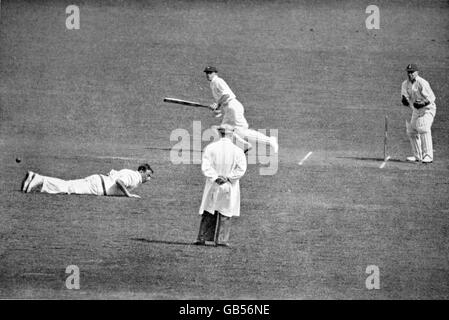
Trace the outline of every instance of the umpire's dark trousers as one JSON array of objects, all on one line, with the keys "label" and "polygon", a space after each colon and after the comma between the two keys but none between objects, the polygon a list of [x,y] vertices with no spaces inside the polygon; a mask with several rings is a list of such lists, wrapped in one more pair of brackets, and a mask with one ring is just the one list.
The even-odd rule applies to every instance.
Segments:
[{"label": "umpire's dark trousers", "polygon": [[202,215],[199,232],[197,240],[202,242],[207,241],[214,241],[216,245],[228,245],[230,233],[231,225],[231,218],[223,215],[216,210],[214,215],[206,211],[204,211]]}]

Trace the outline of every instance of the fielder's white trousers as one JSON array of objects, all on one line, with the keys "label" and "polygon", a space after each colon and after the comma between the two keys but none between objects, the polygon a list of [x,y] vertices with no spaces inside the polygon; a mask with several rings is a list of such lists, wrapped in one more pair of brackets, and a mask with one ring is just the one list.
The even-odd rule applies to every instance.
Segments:
[{"label": "fielder's white trousers", "polygon": [[57,194],[61,193],[68,194],[76,194],[99,195],[104,195],[102,183],[100,175],[96,174],[97,175],[92,175],[83,179],[69,180],[62,180],[62,179],[44,176],[40,176],[42,179],[42,185],[41,192],[53,194]]},{"label": "fielder's white trousers", "polygon": [[431,131],[431,127],[433,123],[434,117],[434,112],[427,110],[419,111],[421,110],[414,110],[410,122],[406,121],[406,130],[410,141],[413,154],[416,158],[422,160],[427,154],[433,161],[433,145]]}]

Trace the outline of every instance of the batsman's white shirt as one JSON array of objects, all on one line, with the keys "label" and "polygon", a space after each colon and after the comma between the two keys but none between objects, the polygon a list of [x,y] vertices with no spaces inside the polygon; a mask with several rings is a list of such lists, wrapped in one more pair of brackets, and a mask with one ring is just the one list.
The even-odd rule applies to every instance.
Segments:
[{"label": "batsman's white shirt", "polygon": [[221,124],[228,124],[233,126],[240,127],[248,128],[248,123],[244,116],[244,108],[242,104],[237,100],[235,95],[225,81],[221,78],[215,75],[210,82],[210,85],[214,99],[218,103],[223,96],[224,95],[229,95],[229,98],[225,101],[222,102],[222,108],[224,112],[224,116]]},{"label": "batsman's white shirt", "polygon": [[[217,211],[226,216],[231,217],[240,215],[240,192],[239,179],[246,173],[247,164],[245,156],[242,149],[233,144],[229,138],[222,138],[218,141],[212,143],[205,147],[202,159],[201,169],[206,178],[206,181],[199,213],[201,214],[205,211],[213,214]],[[231,180],[220,186],[215,181],[220,175]]]},{"label": "batsman's white shirt", "polygon": [[217,103],[219,102],[223,95],[228,94],[229,98],[225,101],[222,102],[226,103],[233,99],[237,98],[225,81],[221,78],[216,75],[214,75],[210,82],[210,86],[212,91],[213,96]]},{"label": "batsman's white shirt", "polygon": [[61,193],[72,194],[76,194],[105,195],[105,190],[107,195],[124,195],[115,182],[120,179],[127,189],[131,191],[137,187],[142,183],[142,177],[138,171],[126,169],[123,169],[119,171],[111,170],[108,175],[99,175],[101,174],[92,175],[83,179],[67,180],[39,175],[42,179],[43,184],[42,185],[41,192],[55,194]]}]

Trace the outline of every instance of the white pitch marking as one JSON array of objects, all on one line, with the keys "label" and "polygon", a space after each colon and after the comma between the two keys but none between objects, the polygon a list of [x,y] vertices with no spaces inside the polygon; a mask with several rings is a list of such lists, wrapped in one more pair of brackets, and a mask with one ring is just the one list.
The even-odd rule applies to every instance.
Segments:
[{"label": "white pitch marking", "polygon": [[384,162],[383,161],[379,168],[381,169],[385,167],[386,163],[390,158],[390,156],[387,156],[387,157]]},{"label": "white pitch marking", "polygon": [[305,161],[312,153],[313,152],[311,152],[310,152],[297,164],[302,165]]},{"label": "white pitch marking", "polygon": [[101,159],[105,159],[122,160],[135,160],[144,161],[147,159],[136,158],[128,157],[124,157],[108,156],[94,156],[93,158]]}]

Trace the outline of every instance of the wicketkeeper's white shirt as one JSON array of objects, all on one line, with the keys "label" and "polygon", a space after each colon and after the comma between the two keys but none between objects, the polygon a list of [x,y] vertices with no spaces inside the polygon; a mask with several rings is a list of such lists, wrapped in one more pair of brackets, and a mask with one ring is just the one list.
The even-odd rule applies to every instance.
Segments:
[{"label": "wicketkeeper's white shirt", "polygon": [[409,100],[410,106],[413,110],[413,103],[418,100],[422,100],[426,99],[431,103],[423,108],[419,110],[421,114],[427,110],[432,113],[433,116],[435,116],[436,107],[435,102],[435,96],[430,86],[429,82],[419,76],[418,75],[413,83],[406,79],[402,84],[401,89],[401,94]]}]

